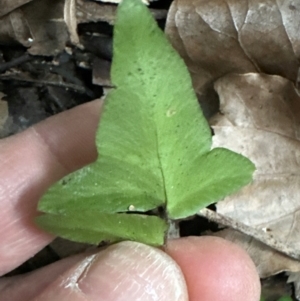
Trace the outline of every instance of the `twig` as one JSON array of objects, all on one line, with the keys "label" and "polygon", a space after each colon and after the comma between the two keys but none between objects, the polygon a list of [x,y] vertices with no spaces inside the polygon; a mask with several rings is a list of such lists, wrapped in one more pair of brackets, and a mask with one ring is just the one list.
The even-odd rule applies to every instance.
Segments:
[{"label": "twig", "polygon": [[27,53],[25,53],[25,54],[19,57],[8,62],[2,63],[0,63],[0,73],[2,73],[7,70],[14,67],[19,65],[25,62],[29,61],[33,59],[34,58]]},{"label": "twig", "polygon": [[178,222],[177,221],[169,220],[169,226],[167,234],[167,239],[175,239],[180,237],[179,226]]},{"label": "twig", "polygon": [[5,80],[14,80],[18,81],[29,82],[34,84],[38,86],[42,86],[46,85],[55,86],[61,87],[66,89],[70,89],[79,92],[77,93],[87,94],[87,92],[89,92],[85,87],[70,83],[61,82],[55,81],[43,80],[39,80],[28,78],[24,78],[16,76],[9,74],[3,74],[5,75],[0,75],[0,79]]}]

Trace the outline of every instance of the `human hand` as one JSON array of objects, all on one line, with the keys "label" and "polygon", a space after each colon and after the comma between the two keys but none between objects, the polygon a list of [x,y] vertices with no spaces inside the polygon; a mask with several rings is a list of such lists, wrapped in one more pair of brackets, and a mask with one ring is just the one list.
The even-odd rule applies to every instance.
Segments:
[{"label": "human hand", "polygon": [[[259,279],[252,261],[244,251],[230,242],[214,237],[194,237],[169,241],[165,251],[134,242],[124,242],[110,246],[96,254],[80,254],[57,262],[27,275],[5,278],[0,278],[0,301],[69,301],[133,301],[137,300],[148,301],[195,301],[199,300],[210,301],[258,301],[260,294]],[[101,102],[94,101],[53,117],[19,134],[0,141],[0,159],[1,163],[0,176],[0,275],[3,275],[31,257],[51,241],[53,237],[38,229],[33,222],[36,211],[37,202],[49,186],[65,175],[95,160],[97,155],[94,140]]]}]

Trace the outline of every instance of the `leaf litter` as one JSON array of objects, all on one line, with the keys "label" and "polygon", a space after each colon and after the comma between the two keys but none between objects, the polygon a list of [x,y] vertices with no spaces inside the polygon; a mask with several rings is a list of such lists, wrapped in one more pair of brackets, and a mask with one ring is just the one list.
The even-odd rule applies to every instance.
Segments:
[{"label": "leaf litter", "polygon": [[[220,97],[220,113],[210,121],[215,133],[213,140],[213,146],[224,146],[248,156],[252,159],[256,166],[253,183],[234,195],[217,204],[217,212],[245,224],[268,232],[278,243],[284,243],[289,250],[289,255],[299,259],[299,222],[299,202],[300,180],[299,170],[300,146],[299,136],[300,106],[300,98],[293,84],[287,79],[277,76],[257,74],[252,73],[243,75],[228,75],[216,81],[215,87]],[[274,256],[266,258],[262,253],[261,261],[269,259],[269,268],[277,269],[274,263]],[[291,271],[287,264],[285,271]],[[282,258],[278,255],[277,260],[281,262]],[[264,244],[271,245],[267,239]],[[262,275],[268,272],[261,270]],[[257,260],[259,252],[255,254]]]},{"label": "leaf litter", "polygon": [[[172,44],[184,59],[192,75],[194,87],[202,106],[209,109],[210,123],[214,131],[213,147],[223,146],[249,157],[256,165],[253,182],[237,193],[216,204],[218,219],[227,218],[253,229],[252,237],[264,241],[261,243],[233,230],[229,230],[216,234],[243,245],[255,262],[262,278],[284,271],[293,273],[288,281],[295,281],[296,294],[299,299],[300,249],[300,214],[299,210],[300,184],[300,97],[297,89],[300,52],[299,30],[300,26],[300,3],[287,1],[255,1],[214,0],[209,2],[201,0],[175,0],[170,9],[166,26],[166,31]],[[216,103],[215,91],[218,95],[221,104],[216,114]],[[209,216],[206,211],[199,214]],[[259,231],[267,234],[262,236]]]},{"label": "leaf litter", "polygon": [[[218,101],[213,88],[213,83],[216,79],[229,73],[259,72],[280,75],[295,82],[298,73],[300,53],[299,35],[300,21],[300,3],[295,1],[255,0],[250,1],[246,0],[214,0],[210,1],[202,0],[174,0],[169,11],[165,31],[174,47],[184,59],[191,73],[195,91],[197,92],[200,103],[205,107],[206,115],[210,116],[216,110]],[[206,98],[210,98],[209,103]]]}]

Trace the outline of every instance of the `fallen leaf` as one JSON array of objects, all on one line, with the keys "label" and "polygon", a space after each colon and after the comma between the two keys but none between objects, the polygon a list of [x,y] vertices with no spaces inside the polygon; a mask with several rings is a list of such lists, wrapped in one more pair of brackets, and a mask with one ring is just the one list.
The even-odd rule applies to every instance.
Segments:
[{"label": "fallen leaf", "polygon": [[28,52],[33,55],[41,55],[48,56],[57,54],[63,50],[69,40],[76,45],[79,46],[79,39],[77,35],[77,31],[76,8],[74,0],[58,0],[54,2],[50,0],[42,0],[38,1],[33,1],[25,4],[7,14],[0,19],[0,43],[4,44],[19,43],[28,48]]},{"label": "fallen leaf", "polygon": [[227,229],[214,233],[214,237],[215,236],[221,237],[234,243],[245,249],[252,259],[254,263],[261,278],[265,278],[280,273],[284,271],[295,272],[300,272],[300,262],[276,251],[262,243],[256,240],[249,236],[232,229]]},{"label": "fallen leaf", "polygon": [[[234,243],[238,245],[244,249],[250,256],[255,264],[260,277],[265,278],[275,275],[282,272],[286,272],[289,276],[287,282],[289,283],[293,282],[295,292],[295,296],[299,301],[300,297],[300,264],[299,260],[293,259],[283,254],[252,238],[252,237],[231,229],[226,229],[212,234],[215,236],[221,237]],[[272,289],[274,292],[275,287],[272,285]],[[279,298],[274,298],[275,301]]]},{"label": "fallen leaf", "polygon": [[216,82],[215,87],[220,97],[220,109],[221,113],[211,120],[211,124],[215,133],[213,140],[213,147],[225,147],[249,157],[256,166],[253,183],[248,185],[235,194],[226,198],[217,204],[217,212],[250,226],[266,230],[276,239],[286,244],[294,253],[299,255],[300,245],[299,237],[300,225],[300,205],[299,201],[300,191],[300,179],[299,175],[300,165],[300,98],[291,82],[279,76],[274,76],[253,73],[242,75],[227,75]]},{"label": "fallen leaf", "polygon": [[[119,3],[123,0],[95,0],[99,2],[110,3]],[[141,0],[143,3],[148,4],[149,4],[150,1],[156,1],[154,0]]]},{"label": "fallen leaf", "polygon": [[9,14],[4,16],[5,17],[0,18],[0,43],[3,44],[19,43],[26,47],[30,47],[33,40],[33,36],[25,15],[21,9],[16,9]]},{"label": "fallen leaf", "polygon": [[2,136],[1,132],[3,131],[3,128],[7,120],[9,115],[7,102],[3,100],[3,97],[6,95],[1,92],[0,93],[0,136]]},{"label": "fallen leaf", "polygon": [[[80,0],[77,0],[77,19],[78,23],[99,22],[99,21],[106,22],[112,25],[115,23],[117,6],[102,3],[102,4],[96,2]],[[149,9],[155,19],[159,20],[161,19],[165,19],[167,15],[167,10],[163,9]]]},{"label": "fallen leaf", "polygon": [[[296,82],[298,74],[300,50],[300,46],[298,34],[300,25],[300,3],[270,0],[265,1],[259,0],[248,1],[222,0],[175,0],[170,7],[166,27],[166,32],[175,49],[179,52],[187,64],[193,79],[193,84],[201,104],[208,107],[210,113],[217,108],[217,98],[213,90],[214,83],[221,102],[221,114],[214,116],[211,120],[215,134],[213,138],[213,147],[220,146],[229,148],[250,158],[257,167],[252,184],[245,187],[238,193],[217,204],[217,212],[250,226],[269,231],[277,241],[287,245],[298,257],[300,242],[296,237],[300,230],[298,201],[300,184],[299,178],[300,152],[299,144],[300,100],[291,81]],[[237,75],[227,75],[231,73],[248,73],[251,72],[262,72],[279,76],[272,76],[255,74]]]},{"label": "fallen leaf", "polygon": [[70,34],[70,39],[73,44],[77,46],[80,46],[79,37],[77,33],[77,17],[76,19],[77,13],[76,0],[65,0],[64,9],[64,20],[67,26],[69,34]]},{"label": "fallen leaf", "polygon": [[212,90],[213,81],[226,74],[231,73],[261,72],[280,75],[295,82],[298,73],[300,54],[299,32],[300,24],[300,2],[279,1],[271,0],[254,0],[250,1],[232,0],[174,0],[169,11],[165,31],[174,47],[180,54],[187,64],[193,79],[193,84],[201,103],[203,98],[207,98],[206,93],[214,101],[215,105],[212,109],[216,109],[216,100]]},{"label": "fallen leaf", "polygon": [[[77,31],[77,24],[82,23],[103,21],[114,25],[116,14],[116,6],[81,0],[58,0],[54,2],[50,0],[30,1],[24,0],[22,1],[15,1],[3,9],[0,1],[0,43],[8,45],[18,43],[28,48],[28,52],[33,55],[39,55],[48,56],[55,55],[63,50],[69,42],[82,49]],[[166,17],[168,11],[161,9],[150,9],[153,16],[157,19],[162,19]]]},{"label": "fallen leaf", "polygon": [[54,2],[51,0],[43,0],[41,1],[34,1],[23,7],[22,10],[26,16],[26,18],[33,36],[33,40],[30,48],[28,52],[33,55],[54,55],[60,52],[64,49],[69,38],[68,28],[64,18],[65,0],[58,0]]},{"label": "fallen leaf", "polygon": [[33,0],[0,0],[0,17],[1,17],[24,5],[25,4],[32,1]]}]

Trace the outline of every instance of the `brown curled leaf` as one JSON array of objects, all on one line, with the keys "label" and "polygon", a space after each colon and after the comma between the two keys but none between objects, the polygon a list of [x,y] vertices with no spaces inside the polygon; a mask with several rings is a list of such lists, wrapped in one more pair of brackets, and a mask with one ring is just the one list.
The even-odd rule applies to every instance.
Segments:
[{"label": "brown curled leaf", "polygon": [[0,0],[0,17],[1,17],[24,5],[25,4],[32,1],[33,0]]},{"label": "brown curled leaf", "polygon": [[213,140],[213,147],[225,147],[247,156],[256,166],[253,183],[241,189],[238,193],[228,197],[217,204],[217,211],[221,214],[258,229],[268,229],[274,238],[284,243],[297,254],[299,253],[300,243],[298,234],[300,230],[300,134],[300,98],[291,82],[279,76],[261,75],[253,73],[242,75],[227,75],[216,82],[215,87],[220,97],[220,114],[214,117],[211,121],[215,134]]},{"label": "brown curled leaf", "polygon": [[279,75],[295,82],[298,73],[300,54],[300,40],[299,36],[300,20],[300,3],[296,2],[268,0],[179,0],[175,0],[169,11],[166,27],[166,33],[169,37],[171,42],[186,62],[193,78],[194,87],[200,97],[208,88],[212,88],[213,81],[228,73],[235,73],[260,72]]},{"label": "brown curled leaf", "polygon": [[35,55],[43,55],[47,56],[54,55],[60,52],[65,48],[66,44],[70,39],[70,33],[71,35],[71,41],[78,44],[78,39],[76,35],[76,28],[77,26],[74,9],[74,1],[59,0],[54,2],[51,0],[41,0],[27,3],[0,18],[0,43],[9,45],[13,43],[18,43],[28,48],[28,53]]},{"label": "brown curled leaf", "polygon": [[255,264],[257,268],[259,274],[261,278],[265,278],[285,271],[296,273],[300,271],[300,262],[274,250],[268,247],[264,244],[256,240],[251,237],[232,229],[227,229],[214,233],[215,236],[221,237],[234,243],[237,244],[246,250],[251,257]]}]

